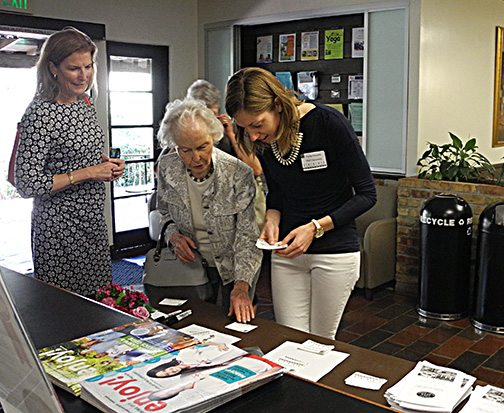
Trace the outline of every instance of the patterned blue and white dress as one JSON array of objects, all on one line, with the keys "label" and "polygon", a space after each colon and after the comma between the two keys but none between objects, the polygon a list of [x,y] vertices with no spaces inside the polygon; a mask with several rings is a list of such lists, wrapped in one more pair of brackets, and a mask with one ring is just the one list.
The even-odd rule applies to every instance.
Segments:
[{"label": "patterned blue and white dress", "polygon": [[54,176],[98,164],[102,161],[101,157],[105,136],[97,121],[95,109],[83,100],[68,104],[58,104],[35,97],[28,107],[21,121],[20,140],[16,158],[16,187],[21,196],[34,198],[32,216],[32,249],[35,277],[44,281],[83,295],[92,295],[99,288],[111,281],[111,258],[104,215],[105,187],[104,182],[93,180],[82,182],[51,195]]}]

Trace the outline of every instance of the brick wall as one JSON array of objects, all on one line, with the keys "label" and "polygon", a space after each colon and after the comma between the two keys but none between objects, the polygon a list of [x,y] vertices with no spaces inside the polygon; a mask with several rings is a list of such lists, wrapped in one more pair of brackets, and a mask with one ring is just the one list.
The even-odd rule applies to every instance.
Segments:
[{"label": "brick wall", "polygon": [[399,179],[398,198],[396,265],[396,291],[406,294],[418,295],[419,259],[419,248],[420,244],[419,231],[419,219],[421,208],[426,200],[442,192],[454,193],[464,199],[471,207],[473,214],[473,262],[475,259],[477,228],[480,213],[490,204],[504,200],[504,188],[494,185],[439,181],[431,181],[414,177]]}]

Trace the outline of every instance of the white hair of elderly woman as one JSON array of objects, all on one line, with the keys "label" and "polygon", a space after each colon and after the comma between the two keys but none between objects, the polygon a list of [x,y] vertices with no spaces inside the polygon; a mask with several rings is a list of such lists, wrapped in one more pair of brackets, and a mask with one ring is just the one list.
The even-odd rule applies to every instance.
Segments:
[{"label": "white hair of elderly woman", "polygon": [[187,127],[188,124],[201,121],[206,125],[208,134],[216,142],[222,138],[224,132],[224,128],[222,124],[215,115],[206,105],[203,101],[190,98],[186,98],[182,100],[176,100],[167,104],[165,114],[160,124],[160,128],[157,135],[158,141],[163,148],[177,146],[177,138],[180,132]]}]

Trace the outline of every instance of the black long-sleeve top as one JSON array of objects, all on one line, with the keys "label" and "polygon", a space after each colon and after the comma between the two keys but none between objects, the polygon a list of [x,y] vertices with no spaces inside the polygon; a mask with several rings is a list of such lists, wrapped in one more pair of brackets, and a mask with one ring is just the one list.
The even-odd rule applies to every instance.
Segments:
[{"label": "black long-sleeve top", "polygon": [[[283,239],[289,232],[299,226],[328,215],[332,218],[335,228],[327,232],[320,238],[315,238],[306,253],[344,253],[360,251],[354,219],[373,206],[376,202],[376,191],[370,168],[351,125],[342,113],[327,106],[316,104],[316,107],[301,117],[300,127],[303,137],[299,155],[295,162],[289,166],[283,166],[275,158],[270,148],[262,154],[261,160],[269,190],[267,197],[267,209],[275,209],[281,212],[279,241]],[[303,155],[323,151],[327,166],[321,169],[303,170],[302,161]]]}]

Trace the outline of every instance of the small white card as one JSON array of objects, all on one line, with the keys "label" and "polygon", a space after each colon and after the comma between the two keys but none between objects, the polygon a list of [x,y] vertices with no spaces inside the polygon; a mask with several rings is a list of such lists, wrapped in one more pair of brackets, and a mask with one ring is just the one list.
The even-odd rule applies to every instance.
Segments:
[{"label": "small white card", "polygon": [[279,245],[280,243],[281,242],[274,243],[276,244],[271,245],[267,242],[265,240],[259,239],[256,242],[256,247],[260,249],[267,250],[272,250],[283,249],[287,248],[288,245],[287,244],[283,245]]},{"label": "small white card", "polygon": [[345,384],[352,386],[357,387],[374,390],[379,390],[383,384],[388,381],[385,379],[369,375],[359,372],[354,372],[353,374],[345,379]]},{"label": "small white card", "polygon": [[177,306],[183,305],[183,304],[187,302],[187,300],[183,299],[178,299],[166,298],[159,302],[160,305]]},{"label": "small white card", "polygon": [[224,327],[229,329],[244,333],[247,333],[253,330],[259,326],[254,325],[235,322],[234,322]]},{"label": "small white card", "polygon": [[158,310],[155,310],[150,316],[151,319],[155,321],[159,320],[157,319],[165,318],[168,314],[162,312]]},{"label": "small white card", "polygon": [[326,354],[330,351],[334,349],[334,345],[326,345],[310,340],[308,340],[301,344],[300,348],[299,349],[322,355]]}]

